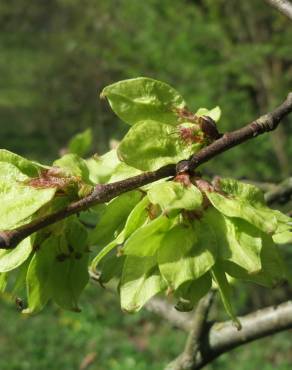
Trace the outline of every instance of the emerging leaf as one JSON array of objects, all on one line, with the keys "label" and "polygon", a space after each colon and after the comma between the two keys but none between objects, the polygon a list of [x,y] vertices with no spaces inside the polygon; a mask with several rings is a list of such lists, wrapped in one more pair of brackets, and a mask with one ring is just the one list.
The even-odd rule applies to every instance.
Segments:
[{"label": "emerging leaf", "polygon": [[86,130],[82,132],[75,135],[70,141],[68,145],[69,152],[77,155],[81,157],[85,156],[90,150],[91,148],[93,139],[92,134],[92,130],[90,129],[86,129]]},{"label": "emerging leaf", "polygon": [[23,311],[23,313],[34,313],[40,311],[46,304],[52,295],[51,283],[52,275],[52,268],[56,259],[58,243],[58,238],[54,236],[51,236],[42,243],[39,248],[35,253],[30,263],[27,273],[26,281],[27,287],[28,304],[28,308]]},{"label": "emerging leaf", "polygon": [[156,252],[159,248],[166,231],[170,228],[171,224],[171,220],[164,215],[160,215],[159,217],[147,224],[141,227],[134,232],[125,243],[123,250],[123,254],[142,257],[150,256],[154,256]]},{"label": "emerging leaf", "polygon": [[121,305],[122,309],[128,312],[135,312],[141,309],[142,306],[153,296],[166,289],[166,284],[159,272],[156,260],[154,257],[142,257],[127,256],[125,261],[120,285]]},{"label": "emerging leaf", "polygon": [[231,304],[230,296],[231,294],[231,290],[224,271],[220,265],[216,264],[213,268],[212,271],[212,275],[213,279],[217,286],[224,306],[227,313],[230,316],[238,330],[242,329],[241,328],[241,324],[237,317],[235,316],[233,308]]},{"label": "emerging leaf", "polygon": [[148,197],[151,203],[157,204],[161,207],[163,211],[167,213],[173,210],[178,209],[193,210],[198,209],[202,206],[203,200],[202,194],[198,188],[193,185],[185,186],[181,183],[172,181],[154,184],[148,191]]},{"label": "emerging leaf", "polygon": [[141,77],[139,78],[125,80],[108,86],[103,89],[101,96],[107,98],[111,107],[116,114],[125,122],[132,125],[142,121],[151,119],[163,123],[174,125],[179,121],[175,110],[184,108],[186,104],[178,92],[167,84],[150,78]]},{"label": "emerging leaf", "polygon": [[44,205],[48,203],[54,196],[56,189],[51,188],[49,189],[37,189],[25,183],[29,178],[22,173],[12,164],[0,162],[0,193],[1,203],[0,226],[0,230],[8,230],[20,225],[21,223],[28,222],[28,218],[34,214]]},{"label": "emerging leaf", "polygon": [[217,244],[215,236],[206,222],[196,221],[192,225],[182,224],[175,225],[172,229],[167,232],[161,242],[161,246],[158,250],[158,262],[161,273],[171,287],[176,289],[182,284],[188,281],[196,280],[206,273],[215,264],[217,249]]},{"label": "emerging leaf", "polygon": [[23,263],[24,263],[29,256],[32,251],[32,237],[30,236],[18,244],[16,248],[9,250],[1,250],[0,253],[0,273],[10,271],[15,269]]},{"label": "emerging leaf", "polygon": [[50,167],[45,166],[33,161],[31,161],[16,154],[4,149],[0,149],[0,163],[9,163],[15,166],[22,173],[29,177],[37,177],[40,173],[42,169],[47,169]]},{"label": "emerging leaf", "polygon": [[115,233],[119,233],[124,225],[126,221],[128,216],[132,210],[135,205],[140,201],[142,196],[141,192],[137,191],[133,191],[121,195],[115,198],[108,203],[95,229],[90,232],[89,240],[90,244],[94,244],[102,247],[106,245],[115,238]]},{"label": "emerging leaf", "polygon": [[65,175],[70,176],[76,177],[88,184],[92,185],[92,183],[89,178],[89,170],[86,161],[78,156],[77,154],[66,154],[61,158],[59,159],[54,162],[54,166],[60,167],[66,171]]},{"label": "emerging leaf", "polygon": [[209,117],[216,122],[218,122],[221,116],[221,110],[219,106],[216,106],[216,107],[210,110],[209,110],[205,108],[200,108],[196,113],[197,116],[207,116]]},{"label": "emerging leaf", "polygon": [[96,155],[86,160],[86,162],[89,172],[89,177],[90,181],[94,184],[100,184],[107,183],[117,168],[121,163],[117,156],[116,150],[114,149],[110,151],[99,157],[96,156]]},{"label": "emerging leaf", "polygon": [[198,141],[186,140],[179,129],[167,124],[152,120],[145,120],[138,123],[130,129],[119,145],[118,150],[119,157],[128,165],[143,171],[153,171],[165,165],[178,162],[179,161],[187,158],[201,148],[203,144],[201,139]]},{"label": "emerging leaf", "polygon": [[277,225],[277,220],[272,210],[267,207],[259,202],[258,203],[256,197],[254,202],[250,199],[253,199],[253,194],[248,194],[242,193],[242,196],[238,195],[236,198],[227,194],[228,195],[224,195],[217,192],[206,192],[206,194],[213,206],[219,210],[220,212],[229,217],[233,217],[242,218],[266,233],[271,234],[276,231]]},{"label": "emerging leaf", "polygon": [[212,207],[205,212],[204,217],[216,236],[218,247],[218,257],[222,260],[228,260],[233,262],[245,269],[251,274],[258,272],[261,268],[261,252],[264,242],[265,235],[263,232],[247,222],[239,218],[232,218],[225,216]]}]

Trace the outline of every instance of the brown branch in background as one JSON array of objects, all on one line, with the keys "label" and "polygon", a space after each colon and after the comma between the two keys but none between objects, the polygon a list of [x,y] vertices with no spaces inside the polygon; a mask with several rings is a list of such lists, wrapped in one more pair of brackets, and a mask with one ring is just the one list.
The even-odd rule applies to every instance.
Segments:
[{"label": "brown branch in background", "polygon": [[202,340],[206,327],[207,320],[210,308],[212,304],[215,292],[216,291],[210,291],[207,295],[200,300],[195,311],[195,313],[190,325],[189,333],[184,350],[181,355],[167,366],[165,370],[186,370],[191,369],[195,366],[196,362],[196,358],[201,346]]},{"label": "brown branch in background", "polygon": [[242,328],[240,331],[236,330],[231,322],[219,323],[214,324],[210,329],[209,333],[204,336],[201,351],[197,355],[196,360],[196,364],[192,369],[200,369],[207,364],[211,362],[220,355],[229,351],[237,347],[255,340],[292,328],[292,301],[288,301],[277,306],[273,306],[258,310],[245,316],[239,318],[242,324]]},{"label": "brown branch in background", "polygon": [[187,332],[189,331],[192,319],[192,314],[188,312],[181,312],[176,310],[173,304],[168,303],[165,299],[161,299],[155,297],[146,303],[145,308],[149,311],[154,313],[161,317],[170,323],[176,328],[182,329]]},{"label": "brown branch in background", "polygon": [[292,4],[290,1],[286,0],[267,0],[265,1],[278,10],[283,14],[292,20]]},{"label": "brown branch in background", "polygon": [[[261,309],[239,318],[243,328],[239,331],[236,329],[231,321],[219,322],[212,324],[208,324],[204,331],[199,350],[193,360],[192,370],[200,369],[207,364],[211,362],[222,354],[230,351],[242,345],[288,329],[292,329],[292,301],[288,301],[277,306],[272,306]],[[165,302],[161,305],[153,302],[156,308],[151,311],[168,320],[171,324],[184,330],[189,331],[192,324],[192,320],[189,314],[184,314],[184,319],[182,322],[179,317],[183,313],[169,314],[173,309],[169,304]],[[156,301],[155,297],[152,301]],[[147,303],[147,309],[149,308]]]},{"label": "brown branch in background", "polygon": [[193,171],[200,165],[229,149],[261,134],[276,129],[280,121],[287,115],[292,112],[292,91],[283,103],[272,112],[261,117],[240,129],[229,133],[225,133],[222,137],[200,151],[187,160],[182,161],[176,165],[169,165],[152,172],[146,172],[140,175],[110,184],[98,185],[97,184],[92,194],[76,202],[72,203],[62,210],[38,219],[30,223],[13,230],[0,232],[0,249],[12,249],[22,240],[33,233],[43,228],[61,220],[71,215],[85,210],[96,204],[106,202],[123,193],[140,187],[163,178],[173,176],[177,173],[187,171]]},{"label": "brown branch in background", "polygon": [[286,179],[278,185],[272,190],[266,192],[265,197],[266,202],[270,205],[275,203],[279,203],[282,204],[286,203],[291,199],[292,195],[292,177]]}]

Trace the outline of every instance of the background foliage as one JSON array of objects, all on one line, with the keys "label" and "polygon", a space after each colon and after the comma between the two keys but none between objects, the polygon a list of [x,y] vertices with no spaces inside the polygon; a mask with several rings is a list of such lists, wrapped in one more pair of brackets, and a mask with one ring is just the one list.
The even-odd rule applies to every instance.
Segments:
[{"label": "background foliage", "polygon": [[[96,98],[103,87],[112,82],[141,75],[152,77],[167,82],[179,90],[194,110],[201,106],[212,107],[219,104],[223,110],[222,131],[240,126],[281,101],[292,82],[291,56],[292,52],[291,38],[292,30],[288,20],[258,0],[252,2],[217,0],[192,1],[150,0],[144,3],[133,0],[102,1],[56,0],[45,2],[14,0],[3,0],[0,6],[1,35],[0,66],[1,72],[0,111],[2,124],[0,129],[1,145],[20,154],[51,159],[73,134],[87,127],[93,127],[95,134],[95,150],[101,153],[107,149],[110,139],[120,139],[125,129],[104,104]],[[212,167],[222,172],[262,179],[275,179],[287,174],[289,170],[288,157],[292,150],[288,124],[270,138],[259,138],[256,143],[247,143],[213,162]],[[253,157],[253,166],[245,166],[246,159]]]},{"label": "background foliage", "polygon": [[[236,128],[265,112],[283,99],[292,83],[292,27],[288,20],[267,6],[261,1],[213,0],[150,0],[143,2],[132,0],[93,1],[87,0],[54,0],[46,2],[15,0],[3,0],[0,5],[1,32],[0,37],[0,146],[35,159],[50,161],[56,157],[60,149],[66,146],[72,135],[90,126],[94,133],[95,151],[101,154],[107,150],[112,139],[119,140],[127,129],[98,97],[103,86],[119,80],[144,75],[165,81],[174,86],[185,96],[191,108],[221,106],[223,114],[220,124],[222,131]],[[153,362],[151,369],[156,369],[180,351],[183,334],[171,331],[166,324],[151,332],[146,349],[141,351],[127,342],[131,336],[142,339],[146,336],[144,327],[139,320],[149,321],[149,315],[144,313],[131,317],[120,316],[119,308],[108,310],[112,303],[106,294],[96,296],[95,291],[86,295],[83,316],[49,311],[45,316],[17,321],[15,313],[9,305],[1,306],[1,316],[8,318],[0,321],[2,350],[0,367],[15,369],[45,369],[55,360],[54,368],[78,368],[87,351],[98,351],[97,358],[91,367],[97,369],[144,369],[146,362]],[[208,170],[212,173],[261,180],[276,181],[289,175],[289,158],[292,154],[292,124],[288,122],[270,136],[266,135],[226,153],[210,163]],[[291,361],[291,349],[288,344],[289,334],[266,341],[272,346],[267,355],[259,351],[259,344],[240,350],[242,369],[250,368],[249,358],[253,358],[253,367],[287,369]],[[285,292],[278,293],[280,297],[270,297],[270,293],[256,289],[247,296],[244,289],[239,298],[242,312],[284,298]],[[217,361],[213,367],[227,369],[235,354],[230,354]],[[8,357],[14,345],[15,359]],[[37,332],[41,332],[42,341],[37,342]],[[61,343],[56,341],[56,337],[64,338]],[[277,353],[282,349],[283,358]],[[116,339],[105,340],[108,336]]]}]

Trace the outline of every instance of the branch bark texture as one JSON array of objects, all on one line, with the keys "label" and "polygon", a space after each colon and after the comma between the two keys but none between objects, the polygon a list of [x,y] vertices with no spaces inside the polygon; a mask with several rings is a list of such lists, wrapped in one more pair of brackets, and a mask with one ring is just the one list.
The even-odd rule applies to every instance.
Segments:
[{"label": "branch bark texture", "polygon": [[85,210],[97,204],[106,202],[123,193],[140,187],[163,178],[169,177],[181,172],[188,171],[194,171],[197,167],[218,155],[248,140],[266,132],[276,129],[281,120],[287,115],[292,112],[292,91],[285,101],[273,111],[261,117],[240,129],[229,133],[225,133],[222,137],[189,158],[176,164],[165,166],[153,172],[146,172],[140,175],[129,178],[125,180],[103,185],[98,184],[90,195],[76,202],[72,203],[62,210],[38,219],[30,223],[13,230],[0,232],[0,249],[11,249],[16,247],[18,243],[31,234],[43,228],[59,221],[71,215]]},{"label": "branch bark texture", "polygon": [[[199,352],[195,346],[193,353],[196,353],[192,366],[186,369],[196,370],[200,369],[222,354],[230,351],[242,345],[288,329],[292,329],[292,301],[288,301],[277,306],[272,306],[258,310],[247,315],[239,318],[242,324],[242,329],[239,331],[235,328],[231,321],[221,322],[210,324],[206,327],[201,340]],[[184,322],[179,327],[187,331],[191,329],[192,322],[191,318],[185,317]],[[171,316],[168,316],[169,321],[177,327],[177,318],[173,322]],[[162,315],[167,318],[165,314],[166,307],[165,306]],[[157,309],[156,313],[161,314]]]},{"label": "branch bark texture", "polygon": [[292,4],[290,1],[286,0],[266,0],[266,2],[273,6],[275,8],[290,19],[292,20]]}]

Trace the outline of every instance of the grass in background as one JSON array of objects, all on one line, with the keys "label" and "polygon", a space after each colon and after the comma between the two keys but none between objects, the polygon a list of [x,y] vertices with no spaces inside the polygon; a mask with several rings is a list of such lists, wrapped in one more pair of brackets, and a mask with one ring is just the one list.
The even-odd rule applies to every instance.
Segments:
[{"label": "grass in background", "polygon": [[[2,300],[0,307],[0,369],[5,370],[87,370],[156,370],[163,369],[165,365],[179,354],[184,344],[185,334],[175,329],[155,315],[143,310],[139,313],[134,315],[125,314],[120,311],[117,297],[109,292],[95,286],[89,286],[82,300],[83,312],[79,314],[62,311],[54,306],[50,306],[38,315],[31,317],[21,315],[12,304]],[[236,362],[236,370],[292,370],[292,344],[290,331],[242,347],[221,357],[214,363],[205,369],[212,370],[233,370]]]}]

